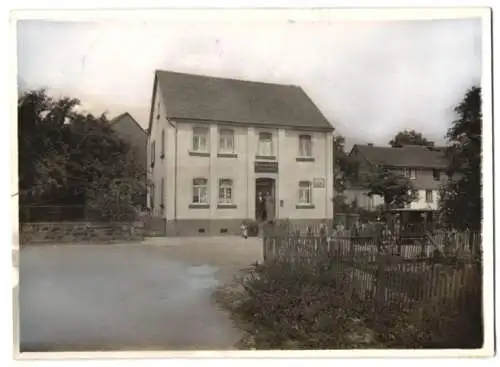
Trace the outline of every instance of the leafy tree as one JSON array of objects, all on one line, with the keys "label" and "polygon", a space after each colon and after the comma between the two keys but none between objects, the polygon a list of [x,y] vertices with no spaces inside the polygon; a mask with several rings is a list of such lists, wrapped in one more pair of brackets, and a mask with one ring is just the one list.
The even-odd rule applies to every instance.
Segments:
[{"label": "leafy tree", "polygon": [[18,108],[18,147],[19,155],[18,159],[20,196],[21,203],[28,201],[29,202],[55,192],[66,184],[67,175],[66,168],[66,154],[68,147],[65,143],[68,133],[67,118],[71,117],[71,111],[79,102],[74,99],[65,98],[55,101],[47,95],[45,90],[27,92],[19,99]]},{"label": "leafy tree", "polygon": [[334,203],[335,213],[345,213],[350,212],[350,206],[347,202],[347,200],[346,196],[345,196],[340,193],[334,196]]},{"label": "leafy tree", "polygon": [[397,133],[392,140],[389,141],[389,145],[393,147],[400,147],[404,145],[417,145],[430,146],[434,146],[434,142],[427,140],[422,134],[415,131],[416,130],[410,130],[406,129]]},{"label": "leafy tree", "polygon": [[414,189],[409,179],[395,173],[384,167],[379,167],[370,178],[368,184],[369,196],[379,195],[384,199],[385,209],[401,208],[418,198],[418,191]]},{"label": "leafy tree", "polygon": [[133,204],[136,197],[145,191],[145,175],[144,166],[131,159],[131,147],[114,132],[105,114],[98,117],[74,111],[79,104],[79,100],[65,97],[57,99],[48,96],[45,90],[25,92],[20,98],[18,104],[19,182],[19,199],[21,205],[38,205],[46,203],[53,205],[94,205],[104,211],[103,200],[112,194],[125,206]]},{"label": "leafy tree", "polygon": [[474,86],[467,91],[462,101],[456,106],[455,110],[457,117],[448,131],[446,137],[449,143],[447,153],[450,163],[447,175],[452,178],[441,190],[440,209],[444,222],[460,230],[468,228],[472,230],[480,230],[482,217],[481,148],[482,144],[482,123],[481,100],[481,88]]},{"label": "leafy tree", "polygon": [[349,155],[345,151],[345,138],[341,135],[336,135],[334,138],[334,174],[335,190],[337,193],[341,193],[345,190],[348,179],[349,180],[355,179],[356,174],[357,170],[357,163],[349,157]]}]

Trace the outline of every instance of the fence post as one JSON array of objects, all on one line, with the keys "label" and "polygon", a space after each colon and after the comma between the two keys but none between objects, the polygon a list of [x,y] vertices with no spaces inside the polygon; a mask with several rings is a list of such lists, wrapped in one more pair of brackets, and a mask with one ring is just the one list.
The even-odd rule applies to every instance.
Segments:
[{"label": "fence post", "polygon": [[348,242],[349,246],[349,258],[350,266],[354,266],[355,250],[355,243],[352,236],[349,236],[347,240],[350,242]]},{"label": "fence post", "polygon": [[375,274],[375,295],[374,300],[375,316],[376,318],[383,305],[385,301],[385,283],[384,264],[384,256],[382,247],[382,233],[380,229],[375,232],[375,236],[374,240],[377,248],[377,253],[376,260],[377,266]]}]

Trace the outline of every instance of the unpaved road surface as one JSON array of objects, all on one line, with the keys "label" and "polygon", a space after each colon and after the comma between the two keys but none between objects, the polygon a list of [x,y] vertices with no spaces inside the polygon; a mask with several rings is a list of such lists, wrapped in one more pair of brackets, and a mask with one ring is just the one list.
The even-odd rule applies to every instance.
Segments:
[{"label": "unpaved road surface", "polygon": [[21,351],[165,350],[231,350],[241,334],[233,326],[226,313],[217,308],[210,296],[215,288],[230,281],[239,269],[262,259],[261,246],[258,239],[243,240],[237,237],[201,238],[160,238],[150,239],[141,244],[99,245],[28,246],[20,249],[19,268],[19,305],[20,343]]}]

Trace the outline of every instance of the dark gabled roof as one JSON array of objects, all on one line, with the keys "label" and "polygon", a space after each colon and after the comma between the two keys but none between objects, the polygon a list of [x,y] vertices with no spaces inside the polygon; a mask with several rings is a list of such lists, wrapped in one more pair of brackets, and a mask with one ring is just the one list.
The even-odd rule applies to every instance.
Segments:
[{"label": "dark gabled roof", "polygon": [[166,108],[167,118],[175,120],[190,120],[228,122],[250,125],[273,125],[291,127],[306,128],[333,131],[332,126],[300,86],[283,85],[240,80],[164,71],[156,71],[155,78],[154,96],[158,85],[163,97]]},{"label": "dark gabled roof", "polygon": [[126,112],[123,113],[117,116],[110,120],[110,125],[114,125],[123,121],[124,121],[124,118],[127,117],[137,125],[140,129],[142,131],[146,134],[146,132],[140,125],[137,121],[130,113]]},{"label": "dark gabled roof", "polygon": [[382,165],[394,167],[425,168],[447,168],[449,164],[445,154],[445,148],[441,147],[427,148],[429,147],[414,145],[407,145],[400,147],[386,147],[367,145],[355,145],[350,154],[357,150],[371,165]]}]

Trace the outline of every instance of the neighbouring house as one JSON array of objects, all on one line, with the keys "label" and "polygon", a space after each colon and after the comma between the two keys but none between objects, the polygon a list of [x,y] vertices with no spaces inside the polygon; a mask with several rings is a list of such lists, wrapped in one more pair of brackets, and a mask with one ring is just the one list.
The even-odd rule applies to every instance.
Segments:
[{"label": "neighbouring house", "polygon": [[[130,113],[126,112],[117,116],[110,121],[110,123],[114,131],[125,141],[131,145],[130,153],[130,159],[135,161],[135,163],[140,165],[145,172],[147,171],[147,142],[148,140],[147,133],[139,124]],[[143,197],[139,199],[141,207],[146,207],[146,191]]]},{"label": "neighbouring house", "polygon": [[349,202],[355,201],[358,206],[372,211],[385,202],[381,196],[368,197],[368,191],[365,185],[366,179],[376,167],[381,166],[388,168],[394,172],[410,179],[414,188],[418,191],[418,197],[415,201],[400,209],[403,213],[402,215],[407,218],[419,216],[427,212],[435,213],[438,209],[439,197],[439,189],[448,179],[446,172],[448,165],[448,161],[445,155],[445,147],[430,147],[415,145],[406,145],[399,147],[376,146],[370,144],[366,145],[353,145],[350,155],[357,164],[356,180],[350,183],[344,194]]},{"label": "neighbouring house", "polygon": [[117,116],[110,121],[111,126],[115,132],[132,146],[132,150],[137,156],[139,161],[144,163],[146,166],[147,158],[147,133],[134,118],[130,113],[126,112]]},{"label": "neighbouring house", "polygon": [[178,235],[239,233],[241,223],[246,220],[288,220],[303,224],[333,219],[333,128],[301,87],[222,78],[165,71],[155,71],[149,126],[148,149],[152,185],[149,189],[149,209],[165,218],[166,235]]}]

